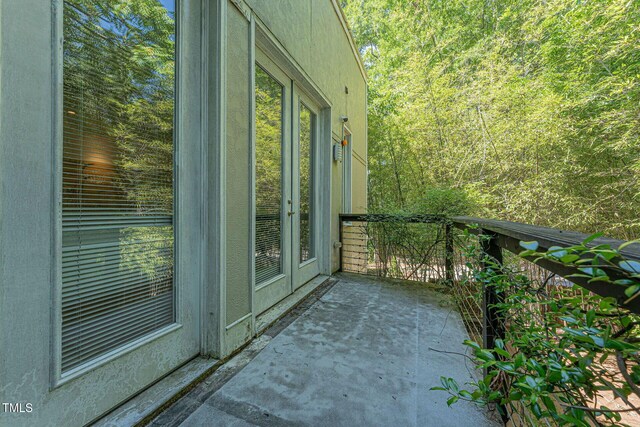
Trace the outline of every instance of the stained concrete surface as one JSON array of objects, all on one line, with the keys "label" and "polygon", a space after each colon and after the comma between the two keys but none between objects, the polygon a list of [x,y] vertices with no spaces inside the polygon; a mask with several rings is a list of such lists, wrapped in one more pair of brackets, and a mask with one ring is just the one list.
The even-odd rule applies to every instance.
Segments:
[{"label": "stained concrete surface", "polygon": [[429,389],[440,384],[440,376],[454,377],[461,384],[472,380],[473,365],[461,355],[442,352],[465,353],[467,348],[461,344],[467,335],[461,319],[446,296],[423,285],[401,282],[389,282],[353,275],[341,275],[338,282],[314,301],[287,326],[271,336],[268,331],[219,371],[153,421],[152,425],[214,426],[498,426],[497,416],[466,402],[459,402],[450,407],[446,405],[447,393]]}]

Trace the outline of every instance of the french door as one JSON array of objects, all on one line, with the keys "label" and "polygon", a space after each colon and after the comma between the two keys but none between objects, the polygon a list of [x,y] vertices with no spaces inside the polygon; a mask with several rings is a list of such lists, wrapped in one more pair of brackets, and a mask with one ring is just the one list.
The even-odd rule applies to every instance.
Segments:
[{"label": "french door", "polygon": [[318,202],[317,161],[318,109],[314,102],[304,94],[292,80],[261,52],[257,49],[255,73],[255,199],[254,237],[255,245],[255,311],[259,314],[290,294],[318,274]]}]

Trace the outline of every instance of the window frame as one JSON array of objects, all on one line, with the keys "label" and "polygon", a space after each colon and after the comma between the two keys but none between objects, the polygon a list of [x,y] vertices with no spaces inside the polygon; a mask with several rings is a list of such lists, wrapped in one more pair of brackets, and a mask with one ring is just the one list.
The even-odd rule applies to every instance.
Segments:
[{"label": "window frame", "polygon": [[[51,297],[50,384],[51,391],[72,381],[77,380],[124,357],[135,350],[160,346],[169,342],[178,342],[184,339],[175,334],[185,329],[185,323],[189,321],[189,329],[194,326],[198,328],[198,336],[202,326],[200,318],[185,317],[183,302],[186,297],[187,273],[183,266],[187,261],[181,254],[187,247],[189,236],[194,234],[196,227],[200,233],[200,222],[187,226],[180,207],[185,204],[186,192],[193,193],[190,183],[183,182],[181,170],[189,169],[192,162],[186,158],[202,158],[201,154],[205,141],[201,136],[207,123],[200,123],[200,128],[188,129],[189,115],[187,111],[201,110],[203,101],[200,97],[188,97],[185,90],[194,93],[194,84],[207,72],[204,66],[198,67],[197,77],[187,73],[188,63],[193,61],[186,44],[195,37],[202,40],[201,27],[202,13],[198,10],[194,12],[182,6],[184,2],[199,2],[199,0],[175,0],[175,58],[173,152],[173,233],[174,239],[173,266],[173,322],[123,345],[108,351],[68,371],[62,372],[62,190],[63,136],[63,67],[64,1],[56,2],[53,12],[52,109],[52,179],[51,190],[54,208],[51,217],[52,242]],[[184,144],[185,140],[194,139],[194,133],[199,135],[199,144]],[[190,286],[201,286],[200,281]],[[199,273],[200,267],[191,273]],[[200,200],[205,196],[198,194]],[[207,60],[199,57],[199,61]]]}]

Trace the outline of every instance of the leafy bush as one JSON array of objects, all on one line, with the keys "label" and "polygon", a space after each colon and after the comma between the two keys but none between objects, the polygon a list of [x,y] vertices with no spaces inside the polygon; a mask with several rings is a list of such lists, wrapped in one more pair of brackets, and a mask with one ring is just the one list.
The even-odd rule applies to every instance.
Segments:
[{"label": "leafy bush", "polygon": [[[624,289],[625,301],[601,297],[568,282],[551,286],[548,279],[538,284],[521,270],[505,267],[486,257],[482,258],[483,269],[470,261],[467,266],[473,271],[471,279],[476,287],[493,287],[503,300],[494,306],[504,321],[505,339],[497,339],[494,348],[486,349],[476,342],[464,341],[473,354],[472,358],[485,373],[482,379],[468,384],[469,390],[464,389],[451,378],[441,377],[442,386],[432,388],[450,393],[449,406],[459,400],[471,401],[481,405],[495,404],[503,412],[525,412],[533,415],[532,419],[563,425],[587,426],[595,424],[624,425],[623,414],[633,411],[640,413],[629,399],[632,394],[640,398],[640,351],[638,331],[640,318],[620,305],[629,302],[640,294],[640,263],[623,259],[620,251],[624,246],[614,249],[608,245],[586,246],[599,235],[594,235],[579,245],[561,248],[556,246],[539,253],[537,242],[521,242],[526,250],[519,255],[535,261],[542,259],[572,267],[581,272],[572,276],[592,283],[601,282]],[[599,403],[605,393],[619,400],[627,409],[614,409]],[[478,259],[478,246],[470,246],[467,259]]]}]

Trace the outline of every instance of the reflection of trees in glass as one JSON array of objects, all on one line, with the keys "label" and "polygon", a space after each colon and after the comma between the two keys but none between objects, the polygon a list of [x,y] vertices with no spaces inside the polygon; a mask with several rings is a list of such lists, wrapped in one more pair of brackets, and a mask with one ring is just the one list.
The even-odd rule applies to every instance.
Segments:
[{"label": "reflection of trees in glass", "polygon": [[255,78],[256,140],[256,256],[255,262],[256,283],[260,283],[281,273],[281,217],[282,195],[282,86],[257,65]]},{"label": "reflection of trees in glass", "polygon": [[299,162],[300,206],[300,261],[303,262],[314,256],[313,249],[312,211],[313,207],[312,203],[313,191],[312,166],[313,132],[314,116],[311,112],[305,105],[301,103],[299,115]]},{"label": "reflection of trees in glass", "polygon": [[71,368],[173,321],[173,165],[175,34],[174,16],[157,0],[66,0],[64,4],[64,67],[63,222],[63,370]]}]

